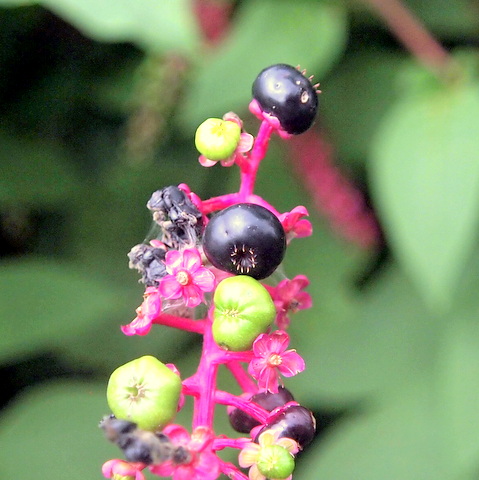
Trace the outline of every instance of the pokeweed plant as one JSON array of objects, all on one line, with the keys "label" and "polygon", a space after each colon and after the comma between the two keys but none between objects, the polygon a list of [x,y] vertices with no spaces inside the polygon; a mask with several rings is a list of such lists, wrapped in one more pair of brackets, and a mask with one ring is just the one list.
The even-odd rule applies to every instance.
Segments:
[{"label": "pokeweed plant", "polygon": [[[154,474],[175,479],[214,480],[222,474],[236,480],[291,479],[295,464],[295,455],[311,442],[315,433],[315,420],[310,410],[299,404],[284,386],[281,377],[291,377],[305,370],[305,362],[295,349],[289,349],[290,338],[287,332],[292,312],[311,307],[311,296],[304,290],[310,282],[304,274],[288,278],[278,270],[288,245],[293,239],[310,235],[312,230],[304,205],[282,214],[254,191],[258,169],[267,152],[271,136],[275,133],[284,139],[302,133],[312,125],[318,108],[317,87],[303,70],[280,63],[264,69],[254,82],[250,110],[261,122],[256,138],[244,131],[241,119],[231,111],[220,118],[209,118],[198,127],[195,140],[201,166],[210,167],[219,162],[224,166],[236,165],[240,170],[239,192],[202,200],[185,184],[168,186],[153,193],[147,205],[152,214],[156,229],[147,241],[132,248],[129,254],[130,268],[137,269],[145,286],[144,298],[133,321],[121,327],[125,335],[146,335],[154,325],[173,327],[202,335],[203,344],[197,372],[183,380],[178,369],[151,356],[143,356],[117,368],[110,377],[107,389],[107,400],[112,413],[99,423],[107,438],[119,446],[126,458],[107,461],[102,470],[105,477],[117,480],[144,479],[143,469],[147,468]],[[248,436],[232,438],[214,431],[213,424],[216,404],[226,406],[232,428]],[[240,396],[220,390],[216,384],[219,367],[228,368],[243,392]],[[175,415],[183,405],[185,396],[193,397],[194,405],[191,431],[174,423]],[[238,449],[238,466],[220,458],[216,453],[227,448]]]}]

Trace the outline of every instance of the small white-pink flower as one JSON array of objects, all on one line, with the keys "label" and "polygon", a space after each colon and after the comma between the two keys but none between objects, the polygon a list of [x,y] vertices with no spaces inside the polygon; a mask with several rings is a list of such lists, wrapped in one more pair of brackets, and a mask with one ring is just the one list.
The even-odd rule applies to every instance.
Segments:
[{"label": "small white-pink flower", "polygon": [[269,334],[263,334],[259,335],[253,344],[253,349],[254,357],[251,361],[248,367],[248,371],[252,377],[256,379],[259,387],[274,393],[278,393],[279,381],[279,376],[291,377],[299,373],[305,369],[305,363],[302,357],[293,349],[287,350],[289,343],[289,336],[285,331],[279,330]]},{"label": "small white-pink flower", "polygon": [[197,249],[193,248],[180,251],[176,250],[170,250],[166,253],[165,260],[166,267],[168,274],[161,279],[159,285],[159,293],[166,299],[176,299],[183,298],[187,307],[197,307],[204,299],[204,292],[209,292],[213,290],[215,286],[215,278],[213,273],[208,269],[202,265],[201,256]]}]

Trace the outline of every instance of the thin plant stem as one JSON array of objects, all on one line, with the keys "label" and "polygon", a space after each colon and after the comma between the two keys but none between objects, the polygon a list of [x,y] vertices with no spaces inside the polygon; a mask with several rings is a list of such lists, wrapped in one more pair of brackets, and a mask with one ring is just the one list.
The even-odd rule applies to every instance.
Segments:
[{"label": "thin plant stem", "polygon": [[441,74],[448,68],[451,63],[452,58],[447,51],[434,37],[425,27],[419,19],[413,15],[411,11],[399,0],[364,0],[364,2],[369,4],[384,20],[392,32],[405,47],[425,66],[437,74]]}]

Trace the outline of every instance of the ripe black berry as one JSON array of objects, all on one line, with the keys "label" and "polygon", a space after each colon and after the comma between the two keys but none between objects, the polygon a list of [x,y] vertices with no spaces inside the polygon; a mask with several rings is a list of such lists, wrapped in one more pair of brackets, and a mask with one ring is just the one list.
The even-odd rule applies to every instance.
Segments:
[{"label": "ripe black berry", "polygon": [[301,134],[311,127],[316,116],[318,105],[317,93],[310,80],[294,67],[284,64],[276,64],[262,70],[254,82],[252,90],[254,98],[265,112],[273,115],[278,118],[282,128],[289,134]]},{"label": "ripe black berry", "polygon": [[204,252],[211,263],[217,268],[237,275],[241,274],[250,276],[256,279],[268,278],[279,265],[284,257],[286,246],[286,239],[284,230],[279,220],[274,214],[264,207],[254,204],[243,203],[230,206],[213,216],[205,229],[203,241]]},{"label": "ripe black berry", "polygon": [[[250,400],[255,403],[264,408],[265,410],[270,411],[289,402],[294,400],[293,395],[288,390],[283,387],[279,387],[278,393],[263,392],[253,395]],[[234,430],[241,433],[248,433],[256,426],[260,425],[260,422],[255,419],[248,414],[238,408],[234,408],[229,414],[230,423]]]},{"label": "ripe black berry", "polygon": [[304,407],[297,405],[291,405],[280,411],[258,432],[257,439],[263,431],[271,429],[280,430],[279,438],[284,437],[290,438],[294,440],[299,444],[300,448],[304,448],[314,439],[316,428],[316,421],[311,411]]}]

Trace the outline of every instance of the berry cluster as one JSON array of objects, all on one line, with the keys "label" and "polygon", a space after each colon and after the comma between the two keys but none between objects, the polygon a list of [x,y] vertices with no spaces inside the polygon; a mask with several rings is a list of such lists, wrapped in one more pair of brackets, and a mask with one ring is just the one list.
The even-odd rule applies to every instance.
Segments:
[{"label": "berry cluster", "polygon": [[[238,165],[242,181],[238,192],[202,200],[184,184],[166,187],[154,193],[147,204],[157,228],[148,242],[136,246],[129,252],[130,268],[137,269],[145,286],[144,298],[133,321],[121,328],[125,335],[146,335],[154,325],[164,325],[203,335],[202,353],[196,374],[183,380],[174,364],[164,364],[152,356],[144,356],[119,367],[111,375],[107,389],[107,400],[112,413],[101,421],[100,426],[109,440],[118,444],[126,460],[110,460],[103,465],[104,477],[118,480],[143,480],[145,467],[158,476],[170,476],[175,480],[214,480],[223,474],[235,480],[291,479],[296,454],[312,441],[315,433],[315,419],[309,410],[298,403],[283,385],[281,377],[290,377],[304,370],[304,361],[294,349],[289,349],[288,327],[291,313],[311,307],[311,298],[304,290],[310,281],[303,275],[288,279],[278,270],[292,238],[311,235],[311,226],[305,206],[298,206],[283,214],[254,192],[257,170],[266,153],[271,135],[275,132],[283,138],[304,132],[313,123],[318,104],[316,87],[300,70],[280,63],[263,70],[253,84],[253,98],[249,110],[262,121],[256,138],[244,131],[242,121],[232,112],[219,119],[208,119],[198,128],[195,139],[201,165],[210,167],[218,162],[225,166]],[[214,411],[217,404],[226,406],[232,428],[248,436],[234,438],[215,434],[213,429]],[[227,367],[244,393],[237,395],[218,389],[216,380],[219,366]],[[177,411],[182,408],[185,396],[193,396],[194,406],[191,432],[173,422]],[[226,448],[239,449],[238,466],[221,459],[216,453]],[[199,312],[207,312],[199,320]]]}]

